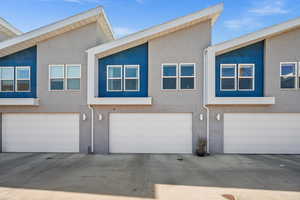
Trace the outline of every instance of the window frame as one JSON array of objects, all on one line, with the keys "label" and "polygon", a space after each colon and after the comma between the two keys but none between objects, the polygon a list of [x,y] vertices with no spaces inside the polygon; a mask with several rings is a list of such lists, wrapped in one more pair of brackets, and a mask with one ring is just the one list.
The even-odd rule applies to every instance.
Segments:
[{"label": "window frame", "polygon": [[[240,91],[255,91],[255,64],[251,64],[243,63],[242,64],[238,64],[237,75],[237,90]],[[252,89],[240,89],[240,85],[239,83],[240,79],[250,79],[254,80],[252,82]],[[252,76],[240,76],[240,69],[244,66],[252,66],[253,70],[253,72]]]},{"label": "window frame", "polygon": [[[121,87],[123,90],[121,91],[128,92],[139,92],[140,90],[140,65],[123,65],[123,88]],[[137,90],[126,90],[126,80],[137,80]],[[137,76],[135,77],[130,77],[126,78],[126,68],[136,68],[137,66]]]},{"label": "window frame", "polygon": [[[53,92],[60,92],[65,91],[65,65],[63,64],[49,64],[48,67],[48,75],[49,73],[48,80],[48,91]],[[51,69],[52,67],[56,67],[59,66],[61,67],[62,66],[64,70],[64,73],[63,78],[51,78]],[[52,90],[51,87],[51,80],[54,79],[63,79],[63,89],[61,90]]]},{"label": "window frame", "polygon": [[[178,75],[178,90],[184,91],[185,90],[187,91],[196,90],[196,64],[194,63],[181,63],[179,64]],[[194,82],[193,80],[194,84],[194,88],[190,89],[182,89],[181,86],[181,78],[193,78]],[[182,65],[193,65],[193,76],[182,76],[181,73],[181,69]]]},{"label": "window frame", "polygon": [[[220,91],[237,91],[238,88],[237,83],[237,64],[220,64]],[[234,78],[234,89],[222,89],[222,80],[225,79],[231,79]],[[234,66],[234,76],[230,76],[230,77],[227,76],[223,77],[223,73],[222,72],[223,67],[227,68],[226,67],[226,65],[228,69],[229,67],[227,66]]]},{"label": "window frame", "polygon": [[[31,92],[31,67],[29,66],[16,66],[15,69],[14,74],[15,72],[15,87],[14,85],[15,92]],[[22,91],[18,90],[18,80],[28,80],[29,82],[29,90],[25,91]],[[17,74],[18,69],[29,69],[29,79],[18,79]]]},{"label": "window frame", "polygon": [[[12,68],[14,70],[13,75],[14,75],[14,79],[12,80],[14,85],[13,86],[13,90],[11,91],[2,91],[2,80],[1,73],[0,76],[0,93],[11,93],[16,92],[15,89],[16,88],[15,83],[15,73],[16,69],[15,71],[15,66],[0,66],[1,69],[6,68]],[[11,82],[11,79],[3,79],[4,80],[10,80]]]},{"label": "window frame", "polygon": [[[68,91],[73,92],[77,92],[81,91],[81,76],[82,78],[81,71],[81,64],[49,64],[48,67],[48,91],[51,92],[63,92]],[[80,88],[79,90],[67,89],[67,79],[68,81],[67,74],[67,67],[69,66],[78,66],[80,69]],[[51,78],[51,67],[59,67],[63,67],[63,73],[64,71],[63,78]],[[51,87],[51,80],[54,79],[63,79],[63,89],[61,90],[52,90]]]},{"label": "window frame", "polygon": [[[106,65],[106,91],[109,92],[123,92],[123,76],[122,78],[123,74],[123,65]],[[121,89],[119,90],[109,90],[109,80],[121,80]],[[112,77],[114,78],[109,78],[109,68],[121,68],[121,70],[120,77],[118,78]]]},{"label": "window frame", "polygon": [[[298,62],[280,62],[280,75],[279,86],[280,90],[297,90],[299,88],[298,85],[298,79],[300,76],[299,72],[298,71]],[[295,77],[295,87],[293,88],[282,88],[281,85],[281,78],[284,77]],[[295,74],[294,76],[290,76],[282,75],[282,65],[285,64],[295,64]]]},{"label": "window frame", "polygon": [[[179,73],[178,70],[179,72],[178,67],[178,63],[165,63],[161,64],[161,90],[164,91],[178,91],[179,87],[178,78]],[[163,86],[163,82],[164,78],[175,78],[176,80],[176,88],[174,89],[164,89]],[[164,76],[164,66],[167,66],[170,65],[176,66],[176,75],[174,76]]]},{"label": "window frame", "polygon": [[[80,91],[81,89],[81,64],[65,64],[64,74],[65,78],[65,79],[64,82],[65,80],[64,86],[65,84],[65,91]],[[78,79],[78,78],[73,78],[75,77],[68,78],[68,74],[67,71],[68,67],[79,67],[79,80],[80,81],[79,85],[79,89],[68,89],[68,79]]]}]

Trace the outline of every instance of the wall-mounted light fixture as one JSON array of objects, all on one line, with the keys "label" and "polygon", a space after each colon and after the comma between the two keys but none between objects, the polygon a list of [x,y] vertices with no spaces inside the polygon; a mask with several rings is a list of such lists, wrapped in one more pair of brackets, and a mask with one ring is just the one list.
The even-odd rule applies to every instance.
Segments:
[{"label": "wall-mounted light fixture", "polygon": [[98,119],[100,122],[103,118],[103,116],[100,112],[98,115]]},{"label": "wall-mounted light fixture", "polygon": [[200,113],[199,118],[202,122],[204,119],[204,118],[203,114],[201,114]]},{"label": "wall-mounted light fixture", "polygon": [[220,121],[221,119],[221,114],[219,112],[216,116],[216,120]]},{"label": "wall-mounted light fixture", "polygon": [[83,121],[87,120],[87,116],[84,112],[82,115],[82,119]]}]

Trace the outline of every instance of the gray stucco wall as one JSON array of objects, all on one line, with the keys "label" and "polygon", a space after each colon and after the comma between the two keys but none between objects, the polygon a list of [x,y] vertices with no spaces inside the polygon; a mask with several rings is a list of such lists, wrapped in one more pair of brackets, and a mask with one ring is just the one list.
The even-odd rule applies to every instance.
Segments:
[{"label": "gray stucco wall", "polygon": [[[105,36],[98,27],[97,23],[93,23],[80,28],[63,34],[38,44],[37,49],[37,95],[40,99],[40,105],[35,107],[31,106],[0,106],[1,112],[20,112],[24,113],[28,112],[51,113],[81,113],[80,120],[80,152],[87,152],[90,141],[90,135],[91,113],[86,103],[87,97],[87,55],[85,51],[90,48],[100,44],[107,40]],[[48,79],[49,75],[48,66],[50,64],[81,64],[81,91],[59,91],[57,92],[49,91],[49,86]],[[86,121],[82,121],[82,115],[84,112],[88,117]]]},{"label": "gray stucco wall", "polygon": [[[97,115],[101,113],[103,117],[102,121],[95,120],[95,151],[98,153],[109,153],[109,113],[116,112],[133,113],[193,113],[193,148],[195,151],[195,147],[198,137],[206,135],[205,128],[206,120],[200,121],[200,114],[205,115],[205,111],[202,107],[203,74],[203,50],[209,46],[211,41],[211,30],[210,21],[206,21],[190,27],[152,40],[148,41],[149,49],[149,71],[148,90],[149,96],[153,97],[153,105],[149,106],[96,106],[95,108]],[[161,64],[166,63],[185,63],[196,63],[196,89],[191,91],[161,91]]]},{"label": "gray stucco wall", "polygon": [[[224,142],[224,123],[223,119],[224,113],[300,113],[300,109],[299,105],[300,99],[300,89],[286,90],[280,90],[280,62],[300,62],[300,56],[299,52],[300,42],[300,28],[293,30],[265,40],[265,61],[264,84],[264,92],[265,96],[270,96],[275,97],[275,105],[261,106],[263,105],[257,106],[210,106],[211,111],[210,116],[210,150],[214,153],[223,153]],[[216,121],[216,116],[219,112],[222,116],[220,121]]]}]

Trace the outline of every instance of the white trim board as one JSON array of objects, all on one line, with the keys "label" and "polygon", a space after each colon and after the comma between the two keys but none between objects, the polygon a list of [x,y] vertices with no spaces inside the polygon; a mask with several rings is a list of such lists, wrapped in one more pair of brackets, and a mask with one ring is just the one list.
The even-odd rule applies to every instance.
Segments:
[{"label": "white trim board", "polygon": [[108,21],[103,8],[101,7],[97,7],[87,11],[70,17],[51,24],[20,35],[11,39],[4,41],[0,43],[0,57],[28,48],[35,45],[39,42],[74,29],[78,28],[93,22],[98,22],[101,26],[106,34],[111,40],[115,40],[112,29]]},{"label": "white trim board", "polygon": [[4,19],[0,17],[0,26],[1,32],[5,33],[7,35],[13,37],[19,35],[23,34],[22,33],[21,31],[14,27],[14,26]]},{"label": "white trim board", "polygon": [[39,98],[0,98],[0,105],[3,106],[39,106]]}]

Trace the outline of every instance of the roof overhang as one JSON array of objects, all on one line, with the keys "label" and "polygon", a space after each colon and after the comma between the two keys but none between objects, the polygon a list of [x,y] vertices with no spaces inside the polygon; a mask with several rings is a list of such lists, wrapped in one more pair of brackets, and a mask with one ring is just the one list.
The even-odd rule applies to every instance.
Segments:
[{"label": "roof overhang", "polygon": [[43,27],[34,30],[4,41],[0,43],[0,57],[11,54],[24,49],[28,48],[48,39],[69,31],[76,29],[91,23],[96,22],[100,25],[107,37],[113,40],[114,36],[111,26],[102,7],[97,7],[87,11],[73,16],[65,19]]},{"label": "roof overhang", "polygon": [[150,40],[176,31],[196,24],[203,21],[210,20],[213,25],[223,10],[223,3],[216,5],[199,11],[186,16],[181,17],[163,24],[149,28],[133,34],[127,36],[95,47],[86,51],[90,54],[102,54],[100,57],[115,53],[146,42]]},{"label": "roof overhang", "polygon": [[291,30],[300,27],[300,17],[295,19],[279,24],[263,29],[259,31],[242,36],[222,43],[211,46],[211,47],[208,48],[211,49],[218,55],[237,49],[266,39],[274,36]]},{"label": "roof overhang", "polygon": [[18,35],[21,35],[22,33],[21,31],[16,28],[8,22],[2,18],[0,16],[0,32],[1,32],[10,37],[14,37]]}]

